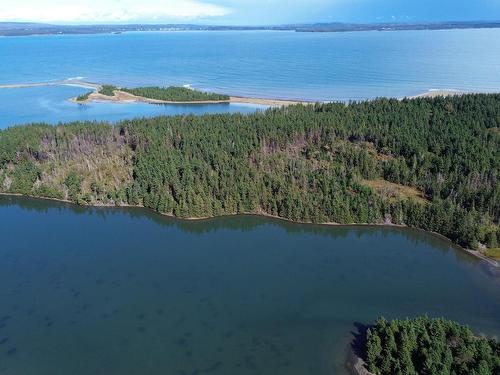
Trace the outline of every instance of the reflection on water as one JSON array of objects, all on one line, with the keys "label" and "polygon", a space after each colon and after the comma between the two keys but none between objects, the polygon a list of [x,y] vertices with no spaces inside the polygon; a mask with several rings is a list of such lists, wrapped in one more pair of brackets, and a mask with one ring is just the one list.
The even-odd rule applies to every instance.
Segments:
[{"label": "reflection on water", "polygon": [[221,374],[318,375],[343,374],[345,357],[355,323],[368,324],[381,314],[389,318],[420,315],[443,316],[469,324],[478,332],[493,335],[500,334],[500,312],[499,279],[477,260],[456,249],[447,242],[419,231],[381,227],[333,227],[294,224],[282,221],[252,216],[227,217],[193,222],[167,218],[142,209],[86,208],[55,202],[5,196],[0,198],[0,297],[0,374],[70,373],[75,374]]},{"label": "reflection on water", "polygon": [[112,215],[126,215],[132,218],[150,220],[158,225],[178,228],[189,234],[205,234],[222,229],[227,229],[243,231],[251,231],[263,225],[274,225],[278,226],[289,234],[311,234],[327,236],[333,239],[354,236],[360,238],[369,234],[378,234],[385,238],[399,232],[404,235],[408,241],[415,245],[421,244],[433,247],[437,250],[444,252],[452,252],[462,261],[477,265],[482,264],[481,260],[468,254],[454,246],[444,239],[417,229],[396,227],[355,225],[345,226],[332,226],[294,223],[281,219],[267,218],[256,215],[240,215],[198,220],[183,220],[162,215],[147,209],[139,208],[99,207],[85,207],[72,204],[22,197],[2,196],[0,200],[0,207],[13,205],[21,207],[27,211],[34,210],[41,213],[46,213],[50,210],[68,210],[75,214],[87,215],[91,213],[104,219]]}]

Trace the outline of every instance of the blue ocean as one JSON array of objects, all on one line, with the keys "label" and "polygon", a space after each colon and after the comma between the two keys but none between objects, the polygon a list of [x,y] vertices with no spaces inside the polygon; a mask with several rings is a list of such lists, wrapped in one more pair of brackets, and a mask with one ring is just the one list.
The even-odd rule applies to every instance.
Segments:
[{"label": "blue ocean", "polygon": [[[488,92],[500,90],[500,29],[475,30],[319,33],[281,32],[275,31],[147,32],[101,35],[67,35],[12,37],[0,37],[0,85],[57,81],[77,77],[90,82],[114,84],[120,86],[166,85],[189,85],[195,88],[234,95],[269,98],[303,99],[317,101],[340,100],[363,100],[381,96],[398,97],[411,96],[434,89],[449,89]],[[37,89],[0,89],[0,127],[21,123],[43,121],[54,123],[79,119],[117,120],[123,118],[167,114],[239,111],[254,111],[256,107],[227,105],[215,107],[200,106],[154,106],[143,104],[97,104],[84,107],[66,101],[88,90],[82,88],[51,86]]]}]

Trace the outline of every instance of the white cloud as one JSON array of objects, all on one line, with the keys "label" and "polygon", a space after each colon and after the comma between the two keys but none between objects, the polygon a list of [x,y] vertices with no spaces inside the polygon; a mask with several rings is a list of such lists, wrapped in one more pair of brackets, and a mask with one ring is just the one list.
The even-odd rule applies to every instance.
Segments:
[{"label": "white cloud", "polygon": [[186,20],[229,15],[230,9],[200,0],[79,0],[73,1],[69,0],[0,0],[0,21],[60,22],[71,23],[96,23],[133,22],[137,21],[148,22],[157,22],[173,20]]}]

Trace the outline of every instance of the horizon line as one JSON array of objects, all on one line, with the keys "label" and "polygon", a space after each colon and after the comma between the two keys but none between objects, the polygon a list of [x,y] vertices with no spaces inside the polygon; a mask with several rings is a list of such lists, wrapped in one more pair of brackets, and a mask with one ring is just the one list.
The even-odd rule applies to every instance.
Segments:
[{"label": "horizon line", "polygon": [[374,21],[366,22],[332,21],[290,22],[292,23],[246,24],[217,23],[181,22],[151,22],[147,21],[141,22],[121,22],[89,23],[83,22],[77,23],[51,22],[51,23],[32,21],[4,21],[0,20],[0,24],[11,24],[16,25],[29,24],[47,26],[66,26],[71,27],[84,26],[140,26],[144,25],[155,26],[194,26],[225,27],[280,27],[291,26],[314,25],[331,25],[335,24],[348,25],[401,25],[438,24],[457,23],[467,24],[480,23],[500,23],[500,19],[457,20],[449,19],[451,20],[429,21],[422,20],[420,21],[382,21],[378,22]]}]

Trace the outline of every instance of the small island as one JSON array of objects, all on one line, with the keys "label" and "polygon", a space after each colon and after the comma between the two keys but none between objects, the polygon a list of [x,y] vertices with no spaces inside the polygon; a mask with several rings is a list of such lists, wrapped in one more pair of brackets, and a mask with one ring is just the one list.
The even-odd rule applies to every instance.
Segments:
[{"label": "small island", "polygon": [[433,319],[426,317],[419,317],[414,319],[388,321],[383,318],[379,318],[374,326],[368,328],[366,335],[362,335],[363,343],[359,354],[364,358],[359,358],[355,365],[356,372],[360,375],[426,374],[430,375],[447,374],[467,374],[488,375],[500,373],[500,342],[473,334],[469,327],[461,325],[456,322],[444,319]]},{"label": "small island", "polygon": [[243,103],[279,107],[300,104],[312,104],[311,102],[279,99],[241,97],[197,90],[192,88],[175,86],[163,87],[156,86],[131,88],[123,87],[119,87],[107,84],[100,85],[82,82],[75,83],[84,87],[90,87],[94,89],[71,100],[80,104],[92,102],[113,102],[117,103],[124,102],[143,102],[153,104],[213,104],[236,103]]},{"label": "small island", "polygon": [[87,102],[92,100],[103,101],[143,101],[153,103],[228,103],[231,98],[227,95],[200,91],[189,88],[172,86],[168,87],[153,87],[121,88],[111,85],[103,85],[95,91],[84,94],[76,98],[75,101],[81,103]]}]

